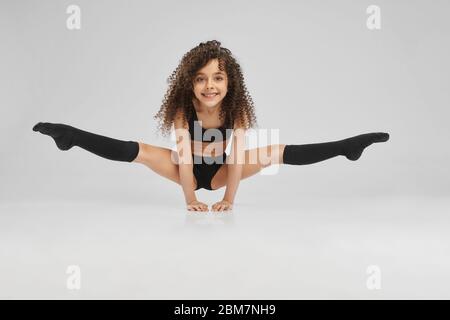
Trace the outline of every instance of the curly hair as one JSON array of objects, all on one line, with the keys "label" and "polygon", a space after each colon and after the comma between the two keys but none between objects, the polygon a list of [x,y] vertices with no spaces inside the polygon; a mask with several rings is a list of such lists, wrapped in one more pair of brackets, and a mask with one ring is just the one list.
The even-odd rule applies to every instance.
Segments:
[{"label": "curly hair", "polygon": [[193,82],[196,72],[207,64],[212,59],[218,59],[219,63],[219,69],[226,72],[228,79],[228,84],[227,93],[222,102],[221,109],[219,114],[220,122],[224,121],[225,128],[233,128],[236,121],[242,128],[249,129],[257,125],[253,102],[244,82],[244,78],[239,64],[233,56],[231,51],[221,46],[219,41],[213,40],[200,44],[192,49],[183,56],[178,66],[168,78],[169,87],[164,97],[162,106],[153,119],[159,119],[158,128],[165,136],[169,134],[171,130],[173,122],[178,111],[182,111],[185,122],[192,117],[195,111],[192,102],[194,96],[193,87]]}]

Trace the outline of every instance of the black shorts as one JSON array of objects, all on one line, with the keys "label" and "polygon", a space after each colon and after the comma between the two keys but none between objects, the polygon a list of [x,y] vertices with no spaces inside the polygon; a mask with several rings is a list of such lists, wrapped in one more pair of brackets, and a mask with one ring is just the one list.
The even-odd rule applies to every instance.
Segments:
[{"label": "black shorts", "polygon": [[226,163],[227,154],[224,152],[223,154],[216,157],[203,157],[193,154],[193,172],[195,177],[197,181],[197,187],[195,190],[202,188],[209,190],[213,190],[211,187],[211,182],[214,176],[222,165]]}]

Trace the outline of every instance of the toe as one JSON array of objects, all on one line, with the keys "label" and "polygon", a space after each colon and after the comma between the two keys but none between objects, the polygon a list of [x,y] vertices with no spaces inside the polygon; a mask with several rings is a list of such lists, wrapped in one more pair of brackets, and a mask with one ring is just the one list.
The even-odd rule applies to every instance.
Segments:
[{"label": "toe", "polygon": [[40,122],[36,124],[35,124],[33,128],[33,131],[39,131],[40,125],[41,127],[41,122]]},{"label": "toe", "polygon": [[384,142],[389,140],[389,134],[387,133],[382,132],[378,134],[379,141]]},{"label": "toe", "polygon": [[389,134],[382,132],[373,132],[371,138],[372,142],[384,142],[388,140],[389,138]]}]

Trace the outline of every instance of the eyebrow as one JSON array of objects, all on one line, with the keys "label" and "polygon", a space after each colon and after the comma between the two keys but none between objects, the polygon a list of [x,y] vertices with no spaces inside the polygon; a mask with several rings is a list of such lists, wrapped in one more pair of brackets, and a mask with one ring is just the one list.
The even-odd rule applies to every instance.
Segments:
[{"label": "eyebrow", "polygon": [[[226,75],[222,72],[221,71],[214,73],[215,74],[219,74]],[[195,74],[197,75],[206,75],[206,74],[199,72],[197,73]]]}]

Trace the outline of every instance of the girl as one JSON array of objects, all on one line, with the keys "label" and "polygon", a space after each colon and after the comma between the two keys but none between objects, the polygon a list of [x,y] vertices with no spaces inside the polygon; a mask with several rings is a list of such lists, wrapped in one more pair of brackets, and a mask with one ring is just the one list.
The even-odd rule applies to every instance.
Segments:
[{"label": "girl", "polygon": [[[341,140],[321,143],[297,145],[276,144],[250,150],[244,150],[245,131],[257,125],[252,99],[246,88],[240,66],[229,50],[221,46],[220,42],[214,40],[199,44],[184,55],[179,65],[168,79],[170,84],[161,107],[154,118],[160,120],[159,128],[166,136],[174,126],[177,145],[177,151],[135,141],[122,141],[88,132],[68,125],[38,122],[32,130],[51,136],[60,150],[68,150],[74,146],[80,147],[97,155],[111,160],[129,162],[141,163],[160,175],[181,185],[189,211],[208,211],[208,205],[197,200],[195,191],[201,188],[213,190],[226,186],[223,199],[212,206],[213,211],[231,210],[240,180],[256,174],[263,168],[273,164],[305,165],[314,163],[341,155],[352,161],[358,160],[364,149],[373,143],[387,141],[390,134],[381,132],[363,134]],[[233,134],[231,153],[228,157],[224,151],[229,141],[232,130]],[[261,154],[268,155],[267,159],[262,159]]]}]

